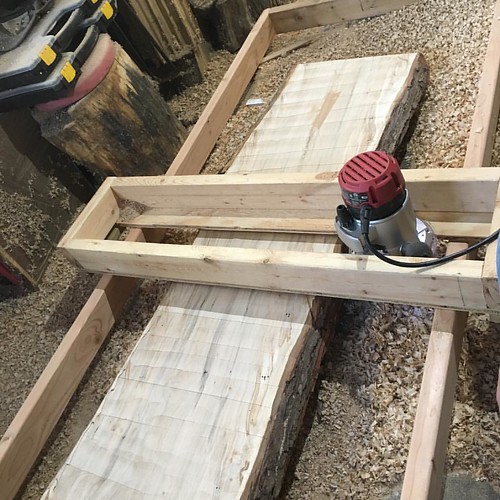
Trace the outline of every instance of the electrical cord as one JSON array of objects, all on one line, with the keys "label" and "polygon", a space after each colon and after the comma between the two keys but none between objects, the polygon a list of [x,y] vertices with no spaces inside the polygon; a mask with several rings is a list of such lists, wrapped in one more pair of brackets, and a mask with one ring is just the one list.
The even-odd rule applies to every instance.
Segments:
[{"label": "electrical cord", "polygon": [[386,263],[400,267],[409,268],[426,268],[441,265],[463,256],[483,246],[491,243],[498,239],[500,233],[499,229],[486,238],[463,250],[438,258],[431,260],[416,263],[414,262],[405,262],[390,258],[378,250],[372,243],[369,238],[369,228],[371,207],[367,206],[363,206],[360,213],[361,227],[361,233],[364,238],[366,246],[370,251],[374,255]]}]

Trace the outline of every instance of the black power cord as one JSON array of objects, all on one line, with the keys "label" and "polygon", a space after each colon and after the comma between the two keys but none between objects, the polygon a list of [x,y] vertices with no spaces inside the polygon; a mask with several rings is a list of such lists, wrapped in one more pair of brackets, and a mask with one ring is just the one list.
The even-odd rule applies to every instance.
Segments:
[{"label": "black power cord", "polygon": [[495,231],[493,234],[465,249],[442,257],[431,260],[416,263],[412,262],[405,262],[390,258],[378,250],[371,242],[369,238],[369,228],[371,207],[367,206],[363,206],[360,212],[361,228],[361,232],[364,239],[366,247],[370,250],[370,252],[381,260],[389,264],[400,267],[409,268],[426,268],[441,265],[463,256],[483,246],[491,243],[498,239],[500,232],[500,230]]}]

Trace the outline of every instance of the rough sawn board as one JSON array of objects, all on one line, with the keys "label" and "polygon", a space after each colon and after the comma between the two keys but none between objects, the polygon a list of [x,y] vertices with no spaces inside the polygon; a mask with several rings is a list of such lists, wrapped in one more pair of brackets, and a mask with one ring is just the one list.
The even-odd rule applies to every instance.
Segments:
[{"label": "rough sawn board", "polygon": [[[188,499],[262,497],[275,496],[282,480],[289,449],[293,443],[312,384],[322,341],[317,329],[324,319],[325,303],[312,297],[182,284],[172,285],[88,428],[46,492],[44,499],[102,498],[139,499],[165,498]],[[258,171],[323,171],[339,167],[354,154],[379,147],[393,152],[407,129],[409,119],[422,94],[426,72],[421,56],[411,54],[299,65],[276,101],[247,141],[229,172]],[[325,236],[251,234],[230,236],[203,232],[195,243],[297,250],[333,251],[335,240]]]}]

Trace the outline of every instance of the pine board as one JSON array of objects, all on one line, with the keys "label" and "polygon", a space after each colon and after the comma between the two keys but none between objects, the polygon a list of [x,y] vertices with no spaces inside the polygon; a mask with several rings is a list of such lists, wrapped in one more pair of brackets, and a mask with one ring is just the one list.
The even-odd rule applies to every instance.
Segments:
[{"label": "pine board", "polygon": [[[195,499],[258,496],[263,466],[275,439],[274,425],[286,426],[288,421],[280,416],[288,387],[294,387],[298,398],[310,388],[310,380],[303,383],[298,365],[304,355],[308,365],[315,365],[319,343],[317,301],[311,297],[215,287],[175,284],[169,290],[90,425],[46,492],[44,498],[158,498]],[[341,165],[355,153],[380,147],[393,151],[405,133],[409,117],[422,92],[423,64],[419,55],[412,54],[300,65],[296,68],[277,100],[247,141],[232,165],[230,172],[277,172],[320,171]],[[196,240],[196,244],[313,251],[334,251],[335,240],[328,236],[249,234],[203,233]],[[280,465],[281,458],[270,462]],[[270,472],[279,476],[283,470]]]}]

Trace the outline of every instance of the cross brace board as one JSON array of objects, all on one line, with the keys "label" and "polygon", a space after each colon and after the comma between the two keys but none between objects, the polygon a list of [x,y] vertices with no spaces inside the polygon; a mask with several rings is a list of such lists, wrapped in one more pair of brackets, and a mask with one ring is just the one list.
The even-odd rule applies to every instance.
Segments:
[{"label": "cross brace board", "polygon": [[[365,300],[372,300],[483,312],[500,311],[500,303],[496,275],[490,263],[477,260],[451,262],[441,266],[417,270],[391,266],[371,256],[178,245],[123,241],[105,241],[107,234],[117,223],[144,228],[179,227],[201,227],[206,229],[279,232],[334,233],[335,208],[342,200],[337,178],[338,172],[326,172],[317,174],[246,175],[165,177],[109,178],[58,245],[72,260],[87,271],[129,276],[166,279],[172,281],[212,284]],[[406,171],[407,185],[416,214],[433,214],[443,237],[477,238],[477,234],[498,230],[500,168],[484,169],[426,169]],[[133,206],[138,214],[129,221],[122,216],[121,207]],[[412,262],[426,259],[401,258]]]}]

